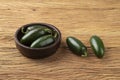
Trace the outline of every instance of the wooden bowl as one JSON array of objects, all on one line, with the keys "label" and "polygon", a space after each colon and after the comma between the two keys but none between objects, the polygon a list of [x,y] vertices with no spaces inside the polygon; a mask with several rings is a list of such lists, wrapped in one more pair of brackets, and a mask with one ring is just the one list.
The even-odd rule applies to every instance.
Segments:
[{"label": "wooden bowl", "polygon": [[[17,49],[26,57],[34,59],[38,59],[47,57],[55,53],[59,47],[61,42],[61,32],[58,30],[60,29],[58,29],[54,26],[50,24],[44,23],[30,23],[32,24],[27,24],[21,27],[16,31],[15,36],[15,41]],[[55,30],[58,34],[58,36],[55,42],[52,44],[48,46],[41,48],[32,48],[24,45],[20,43],[20,40],[24,34],[21,32],[21,28],[25,27],[24,28],[24,29],[28,29],[26,28],[33,25],[42,25],[47,27],[51,29],[51,30]]]}]

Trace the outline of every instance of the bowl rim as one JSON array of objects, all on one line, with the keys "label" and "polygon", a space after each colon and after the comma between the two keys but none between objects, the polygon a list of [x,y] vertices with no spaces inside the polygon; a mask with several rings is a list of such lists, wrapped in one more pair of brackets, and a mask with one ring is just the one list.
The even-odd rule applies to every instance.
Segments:
[{"label": "bowl rim", "polygon": [[[42,22],[38,23],[32,23],[26,24],[18,28],[16,32],[15,31],[14,39],[16,43],[22,47],[32,50],[40,50],[47,49],[53,47],[58,43],[61,41],[61,33],[59,29],[53,25],[52,24],[44,23],[40,23]],[[56,40],[54,43],[48,46],[41,48],[32,48],[28,46],[23,45],[25,44],[20,43],[20,42],[17,37],[18,37],[18,34],[20,30],[21,32],[21,28],[29,26],[33,26],[31,25],[43,25],[56,31],[57,31],[58,35],[57,39]]]}]

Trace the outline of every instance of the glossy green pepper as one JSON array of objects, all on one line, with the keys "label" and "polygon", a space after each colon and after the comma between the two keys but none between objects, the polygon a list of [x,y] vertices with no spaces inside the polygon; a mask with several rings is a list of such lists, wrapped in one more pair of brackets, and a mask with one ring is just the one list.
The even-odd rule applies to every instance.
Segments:
[{"label": "glossy green pepper", "polygon": [[43,28],[45,29],[35,28],[37,29],[34,29],[30,31],[23,36],[20,41],[22,44],[29,45],[35,40],[40,37],[49,33],[50,30],[51,32],[51,30],[47,28],[48,29]]},{"label": "glossy green pepper", "polygon": [[[24,26],[21,30],[21,31],[24,35],[25,34],[34,29],[48,29],[46,26],[40,25],[34,25],[27,27],[27,28],[25,31]],[[53,32],[49,29],[49,32],[51,33]]]},{"label": "glossy green pepper", "polygon": [[37,28],[42,28],[40,29],[45,28],[47,27],[40,25],[32,25],[34,26],[29,26],[26,31],[27,31],[27,32]]},{"label": "glossy green pepper", "polygon": [[87,51],[87,47],[79,40],[74,37],[67,37],[66,42],[70,50],[74,53],[81,56],[88,56]]},{"label": "glossy green pepper", "polygon": [[39,38],[32,43],[30,47],[33,48],[39,48],[47,46],[53,43],[55,42],[53,41],[55,41],[53,36],[51,35],[47,35],[43,36]]},{"label": "glossy green pepper", "polygon": [[95,54],[98,58],[102,58],[104,55],[105,49],[102,39],[100,39],[100,37],[94,35],[94,37],[93,35],[90,39],[90,43],[93,50]]}]

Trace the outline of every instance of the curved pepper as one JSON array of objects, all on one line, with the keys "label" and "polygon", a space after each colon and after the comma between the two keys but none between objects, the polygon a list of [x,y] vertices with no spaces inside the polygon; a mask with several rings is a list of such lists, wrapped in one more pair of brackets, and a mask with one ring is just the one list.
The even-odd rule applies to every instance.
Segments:
[{"label": "curved pepper", "polygon": [[51,35],[47,35],[43,36],[39,38],[32,43],[30,47],[35,48],[39,48],[47,46],[53,43],[55,42],[53,41],[55,41],[53,36]]},{"label": "curved pepper", "polygon": [[34,29],[30,31],[23,36],[20,41],[22,44],[29,45],[35,40],[40,37],[49,33],[50,29],[46,28],[48,29],[43,29],[38,28]]},{"label": "curved pepper", "polygon": [[66,42],[70,50],[74,53],[81,56],[87,56],[88,55],[87,52],[87,47],[79,40],[74,37],[67,37]]}]

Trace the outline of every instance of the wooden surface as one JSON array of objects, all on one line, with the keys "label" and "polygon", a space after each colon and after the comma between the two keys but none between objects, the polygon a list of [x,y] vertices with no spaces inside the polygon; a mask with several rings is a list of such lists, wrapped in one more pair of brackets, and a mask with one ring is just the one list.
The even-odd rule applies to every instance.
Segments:
[{"label": "wooden surface", "polygon": [[[0,80],[120,80],[120,0],[0,0]],[[62,36],[62,43],[58,51],[52,56],[48,58],[39,60],[35,60],[29,59],[21,55],[19,51],[16,49],[14,41],[14,34],[17,29],[21,26],[28,23],[32,23],[34,22],[42,22],[49,23],[54,25],[61,30]],[[89,56],[85,58],[80,57],[75,55],[71,53],[66,46],[65,40],[67,36],[72,36],[76,37],[82,41],[88,48]],[[106,47],[106,51],[105,55],[103,59],[100,59],[96,58],[92,51],[90,47],[89,40],[90,37],[95,34],[102,38],[104,42]]]}]

